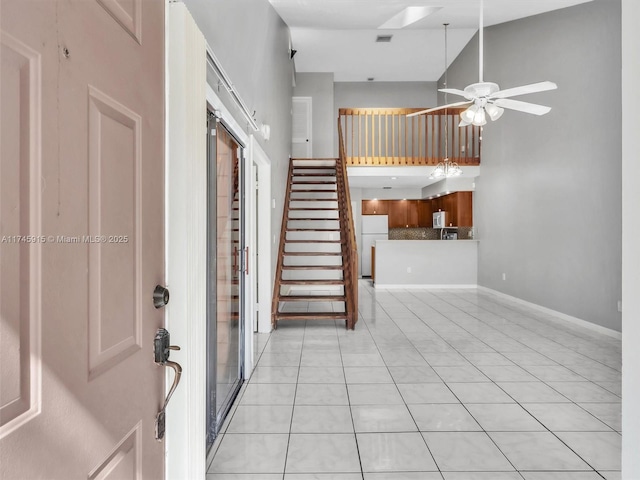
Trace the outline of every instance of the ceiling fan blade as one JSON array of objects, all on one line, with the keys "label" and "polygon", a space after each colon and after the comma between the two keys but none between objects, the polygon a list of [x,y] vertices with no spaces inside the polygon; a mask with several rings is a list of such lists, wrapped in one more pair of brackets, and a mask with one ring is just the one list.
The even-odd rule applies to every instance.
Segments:
[{"label": "ceiling fan blade", "polygon": [[437,91],[444,93],[452,94],[462,96],[466,98],[469,98],[468,93],[462,90],[457,89],[453,89],[445,88],[444,89],[440,89]]},{"label": "ceiling fan blade", "polygon": [[406,115],[407,118],[429,113],[436,111],[470,104],[473,101],[461,101],[463,102],[458,102],[437,107],[416,112]]},{"label": "ceiling fan blade", "polygon": [[551,110],[551,107],[544,106],[516,100],[508,99],[497,99],[493,102],[496,106],[500,107],[537,115],[543,115],[547,113]]},{"label": "ceiling fan blade", "polygon": [[492,98],[497,98],[495,99],[511,97],[520,95],[540,92],[557,89],[557,85],[555,83],[548,81],[517,87],[512,88],[499,91],[489,97]]}]

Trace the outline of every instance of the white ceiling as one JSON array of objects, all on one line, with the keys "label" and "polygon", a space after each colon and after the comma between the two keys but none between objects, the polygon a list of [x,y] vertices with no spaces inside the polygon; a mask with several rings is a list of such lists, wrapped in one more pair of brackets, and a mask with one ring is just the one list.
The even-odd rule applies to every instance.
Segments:
[{"label": "white ceiling", "polygon": [[[269,0],[291,30],[293,48],[298,51],[295,57],[296,71],[301,72],[334,72],[335,81],[366,81],[368,77],[374,77],[376,81],[436,81],[444,71],[444,42],[443,23],[449,23],[449,64],[456,57],[477,31],[480,0]],[[485,0],[485,25],[489,26],[587,2],[592,0]],[[422,6],[443,7],[431,15],[400,30],[377,29],[408,6]],[[391,43],[375,43],[376,35],[393,35]]]},{"label": "white ceiling", "polygon": [[[435,167],[431,166],[397,166],[393,167],[373,166],[370,167],[362,166],[348,168],[349,187],[353,188],[361,188],[374,189],[388,187],[395,189],[401,189],[422,188],[442,180],[430,180],[428,177]],[[460,178],[476,178],[479,174],[479,166],[468,167],[462,166],[463,174]]]}]

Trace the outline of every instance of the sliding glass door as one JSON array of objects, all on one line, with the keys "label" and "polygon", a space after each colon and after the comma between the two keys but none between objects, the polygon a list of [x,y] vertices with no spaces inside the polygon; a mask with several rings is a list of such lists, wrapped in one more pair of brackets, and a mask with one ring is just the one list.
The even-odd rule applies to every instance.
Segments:
[{"label": "sliding glass door", "polygon": [[243,377],[243,288],[243,272],[245,268],[245,248],[243,238],[243,204],[244,200],[243,181],[242,147],[225,126],[210,113],[208,123],[208,240],[207,244],[208,282],[207,314],[208,334],[207,342],[208,356],[207,374],[208,384],[207,406],[208,410],[207,442],[210,447],[242,383]]}]

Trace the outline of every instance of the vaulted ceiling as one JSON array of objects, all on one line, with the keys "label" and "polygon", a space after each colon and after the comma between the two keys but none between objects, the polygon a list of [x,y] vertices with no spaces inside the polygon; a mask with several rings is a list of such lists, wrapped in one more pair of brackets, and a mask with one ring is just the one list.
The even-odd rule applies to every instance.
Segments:
[{"label": "vaulted ceiling", "polygon": [[[293,47],[297,52],[294,60],[297,72],[333,72],[335,81],[365,81],[371,77],[378,81],[436,81],[444,71],[444,42],[443,23],[449,23],[449,50],[448,59],[451,63],[477,31],[480,0],[269,0],[290,28]],[[584,3],[592,0],[485,0],[485,25],[489,26],[525,17]],[[408,7],[431,7],[433,13],[401,29],[379,29],[383,24],[404,11]],[[377,35],[393,35],[390,43],[375,43]]]}]

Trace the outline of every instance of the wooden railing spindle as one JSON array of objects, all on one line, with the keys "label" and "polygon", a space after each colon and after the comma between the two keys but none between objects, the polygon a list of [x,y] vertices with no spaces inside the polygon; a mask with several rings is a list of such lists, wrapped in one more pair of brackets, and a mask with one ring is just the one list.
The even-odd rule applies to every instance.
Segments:
[{"label": "wooden railing spindle", "polygon": [[435,165],[445,157],[445,133],[447,136],[449,157],[461,164],[480,165],[480,127],[468,126],[462,129],[457,126],[458,114],[463,110],[459,108],[448,109],[446,116],[443,112],[434,112],[424,115],[408,118],[408,114],[422,109],[379,109],[340,108],[339,113],[339,124],[343,137],[339,140],[344,143],[344,165]]}]

